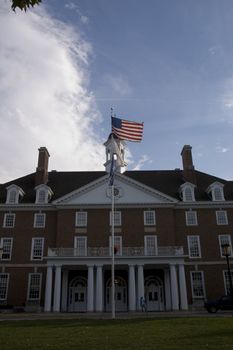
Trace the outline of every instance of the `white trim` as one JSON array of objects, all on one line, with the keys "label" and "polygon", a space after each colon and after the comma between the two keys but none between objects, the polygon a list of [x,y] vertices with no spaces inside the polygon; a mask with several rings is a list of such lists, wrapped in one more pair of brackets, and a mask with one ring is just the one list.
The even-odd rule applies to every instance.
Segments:
[{"label": "white trim", "polygon": [[[204,271],[196,270],[198,271],[190,271],[190,276],[191,286],[192,298],[195,299],[204,299],[206,295],[205,284],[204,275]],[[200,273],[202,277],[201,278],[202,283],[203,295],[201,296],[195,296],[194,294],[193,283],[193,279],[192,277],[194,273]]]},{"label": "white trim", "polygon": [[[221,183],[216,181],[217,182],[212,183],[207,189],[207,192],[208,194],[211,193],[212,201],[225,201],[223,187],[224,189],[224,184]],[[220,196],[222,198],[216,198],[216,194],[215,191],[216,189],[219,190]]]},{"label": "white trim", "polygon": [[[16,214],[14,213],[5,213],[4,215],[3,228],[14,228],[15,226],[15,220]],[[6,226],[7,216],[9,216],[10,214],[13,218],[13,225],[11,226]]]},{"label": "white trim", "polygon": [[[77,256],[87,256],[87,236],[77,235],[78,236],[74,236],[74,247],[76,250]],[[77,241],[80,239],[84,240],[84,254],[79,254],[83,252],[79,251],[80,248],[78,246]]]},{"label": "white trim", "polygon": [[[6,204],[18,204],[19,200],[19,197],[24,195],[25,194],[24,191],[18,186],[13,184],[7,187],[6,188],[7,191]],[[13,201],[11,201],[11,195],[12,191],[15,191],[15,200]]]},{"label": "white trim", "polygon": [[[200,238],[200,236],[198,235],[188,235],[187,238],[188,248],[189,258],[192,259],[200,259],[202,257],[201,254]],[[190,242],[192,238],[195,238],[197,240],[198,248],[199,255],[197,256],[192,256],[191,253],[191,242]]]},{"label": "white trim", "polygon": [[[87,211],[76,211],[75,214],[75,227],[87,227]],[[82,216],[81,221],[79,216]],[[81,214],[83,215],[80,215]]]},{"label": "white trim", "polygon": [[[185,211],[186,225],[187,226],[197,226],[198,224],[197,215],[197,211],[188,210],[190,211]],[[194,223],[190,223],[189,221],[190,219],[194,221]],[[193,216],[191,219],[189,216],[191,213]]]},{"label": "white trim", "polygon": [[10,247],[9,258],[3,258],[3,256],[4,252],[3,251],[2,256],[0,260],[5,261],[10,261],[12,256],[13,241],[13,237],[1,237],[0,240],[0,247],[4,249],[4,240],[10,240],[11,242]]},{"label": "white trim", "polygon": [[222,247],[221,247],[224,242],[221,242],[221,237],[226,237],[224,238],[228,237],[227,238],[225,241],[225,243],[228,243],[230,245],[231,249],[231,256],[233,256],[232,248],[231,235],[229,234],[220,234],[219,236],[218,234],[219,247],[220,251],[220,255],[222,258],[226,258],[225,257],[222,253]]},{"label": "white trim", "polygon": [[[155,210],[144,210],[143,215],[144,213],[144,226],[155,226],[156,224],[156,219]],[[152,214],[153,222],[151,223],[146,222],[146,218],[148,217],[146,217],[148,213]]]},{"label": "white trim", "polygon": [[[44,251],[44,237],[32,237],[31,246],[31,251],[30,260],[35,261],[35,260],[38,261],[43,259]],[[35,240],[40,240],[42,242],[41,247],[41,256],[35,257],[34,256],[34,252]]]},{"label": "white trim", "polygon": [[[46,213],[34,213],[34,222],[33,227],[36,228],[45,228],[46,222]],[[40,214],[41,218],[43,215],[43,225],[36,225],[37,223],[37,216],[39,216]]]},{"label": "white trim", "polygon": [[[148,256],[155,256],[159,253],[158,252],[157,235],[144,235],[144,243],[145,255]],[[155,249],[154,247],[154,253],[149,251],[148,242],[148,238],[153,238],[154,240]]]},{"label": "white trim", "polygon": [[9,273],[1,272],[0,274],[0,278],[2,275],[6,275],[7,277],[6,291],[5,293],[6,297],[5,298],[1,298],[0,296],[0,300],[3,301],[4,301],[8,299],[8,291],[9,283],[10,275]]},{"label": "white trim", "polygon": [[[122,214],[120,210],[114,210],[114,224],[115,228],[117,226],[121,226],[122,224]],[[112,211],[110,211],[109,214],[110,215],[109,220],[109,225],[112,226]]]},{"label": "white trim", "polygon": [[[28,279],[27,296],[27,301],[39,301],[41,298],[41,291],[42,277],[42,273],[29,273],[28,275]],[[34,275],[38,275],[40,276],[39,285],[39,297],[37,298],[29,298],[30,294],[31,282],[31,277]]]},{"label": "white trim", "polygon": [[[225,210],[216,210],[215,213],[216,217],[216,221],[217,225],[228,225],[228,218],[227,211]],[[221,214],[219,213],[223,213],[225,214],[224,217],[225,222],[224,223],[220,223],[219,220],[218,214]]]},{"label": "white trim", "polygon": [[[36,194],[36,197],[35,204],[47,204],[49,200],[53,194],[53,192],[50,187],[44,184],[41,184],[35,187]],[[40,198],[40,192],[43,191],[44,191],[45,196],[43,202]]]}]

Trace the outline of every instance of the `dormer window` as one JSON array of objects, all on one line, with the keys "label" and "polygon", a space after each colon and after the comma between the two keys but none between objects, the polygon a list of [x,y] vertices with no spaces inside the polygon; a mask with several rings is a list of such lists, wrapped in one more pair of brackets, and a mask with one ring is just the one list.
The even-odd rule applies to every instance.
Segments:
[{"label": "dormer window", "polygon": [[51,189],[47,185],[41,184],[43,185],[40,185],[35,188],[36,192],[36,204],[47,204],[53,193]]},{"label": "dormer window", "polygon": [[223,190],[224,186],[223,184],[218,182],[215,182],[209,186],[207,190],[207,192],[211,197],[213,201],[223,201],[225,200],[224,196],[224,192]]},{"label": "dormer window", "polygon": [[7,189],[7,193],[6,204],[18,204],[19,200],[19,198],[23,196],[24,194],[24,192],[19,186],[15,185],[11,185],[6,188]]},{"label": "dormer window", "polygon": [[187,182],[188,183],[184,183],[180,188],[180,191],[181,197],[184,202],[190,202],[195,201],[195,197],[194,192],[195,185],[192,184]]}]

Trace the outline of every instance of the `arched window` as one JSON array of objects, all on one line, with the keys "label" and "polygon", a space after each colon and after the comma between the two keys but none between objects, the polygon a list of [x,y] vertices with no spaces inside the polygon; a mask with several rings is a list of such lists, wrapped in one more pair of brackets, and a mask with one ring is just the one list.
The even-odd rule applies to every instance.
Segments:
[{"label": "arched window", "polygon": [[209,186],[207,190],[207,192],[211,197],[213,201],[223,201],[225,200],[224,195],[224,190],[223,192],[224,185],[222,183],[218,182],[215,182]]},{"label": "arched window", "polygon": [[186,183],[184,184],[180,187],[180,191],[182,199],[185,202],[190,202],[195,201],[195,197],[194,192],[195,185],[194,185],[190,183]]},{"label": "arched window", "polygon": [[18,204],[19,200],[19,197],[24,195],[24,193],[22,189],[19,186],[15,185],[11,185],[6,188],[7,190],[7,194],[6,203],[9,204]]}]

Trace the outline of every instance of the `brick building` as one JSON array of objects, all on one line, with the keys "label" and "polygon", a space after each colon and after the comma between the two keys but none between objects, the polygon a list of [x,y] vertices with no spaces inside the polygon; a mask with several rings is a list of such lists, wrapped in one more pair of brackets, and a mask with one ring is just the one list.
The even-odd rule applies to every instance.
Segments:
[{"label": "brick building", "polygon": [[114,216],[116,253],[115,258],[115,297],[116,311],[131,311],[140,310],[139,300],[141,296],[145,296],[148,311],[181,310],[202,306],[204,297],[210,298],[225,294],[229,291],[229,277],[221,245],[227,243],[231,244],[233,236],[233,183],[195,170],[192,159],[191,146],[185,145],[182,151],[183,169],[146,171],[125,171],[124,152],[124,143],[111,134],[105,144],[106,152],[105,171],[79,172],[68,172],[48,171],[49,153],[45,147],[40,148],[36,172],[0,185],[0,242],[2,249],[2,255],[0,261],[0,304],[33,310],[78,312],[111,311],[111,189],[108,184],[111,159],[114,152],[117,156],[117,170],[115,178],[115,212]]}]

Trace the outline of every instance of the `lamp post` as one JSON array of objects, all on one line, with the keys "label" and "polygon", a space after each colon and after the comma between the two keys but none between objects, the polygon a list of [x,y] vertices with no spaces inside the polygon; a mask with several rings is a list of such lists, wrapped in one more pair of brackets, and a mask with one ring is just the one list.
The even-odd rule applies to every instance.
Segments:
[{"label": "lamp post", "polygon": [[230,268],[229,257],[231,254],[231,246],[227,243],[226,243],[222,245],[222,255],[226,257],[228,272],[230,287],[230,294],[233,298],[233,288],[231,272]]}]

